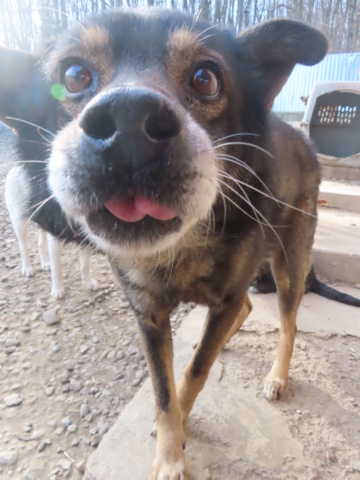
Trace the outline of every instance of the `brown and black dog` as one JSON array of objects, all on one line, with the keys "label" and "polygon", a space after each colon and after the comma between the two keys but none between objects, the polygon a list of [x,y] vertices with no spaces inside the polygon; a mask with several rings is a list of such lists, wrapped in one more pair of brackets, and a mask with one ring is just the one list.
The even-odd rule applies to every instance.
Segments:
[{"label": "brown and black dog", "polygon": [[[42,188],[55,194],[56,202],[49,201],[62,220],[62,212],[99,247],[107,252],[113,269],[136,313],[142,342],[151,374],[156,403],[157,449],[150,476],[152,480],[177,480],[187,478],[183,448],[184,432],[183,426],[217,356],[226,342],[242,325],[252,308],[246,291],[265,260],[270,259],[278,290],[281,319],[279,342],[274,364],[265,380],[264,390],[267,400],[278,399],[286,385],[296,330],[296,314],[311,263],[310,254],[314,236],[320,171],[315,155],[303,136],[284,123],[270,112],[274,100],[296,64],[314,65],[326,55],[328,42],[316,29],[292,20],[271,21],[245,31],[238,36],[225,29],[214,28],[176,11],[132,11],[126,10],[92,18],[66,32],[39,58],[4,50],[0,59],[1,72],[9,71],[9,58],[16,76],[1,81],[7,96],[0,106],[1,117],[21,117],[57,134],[40,154],[42,159],[49,157],[49,168],[42,167],[50,182]],[[209,306],[209,311],[200,341],[177,386],[174,381],[172,340],[169,314],[178,303],[191,301]],[[28,130],[31,126],[8,119],[14,128]],[[49,231],[56,226],[48,211],[45,226]],[[15,83],[23,86],[15,107]]]}]

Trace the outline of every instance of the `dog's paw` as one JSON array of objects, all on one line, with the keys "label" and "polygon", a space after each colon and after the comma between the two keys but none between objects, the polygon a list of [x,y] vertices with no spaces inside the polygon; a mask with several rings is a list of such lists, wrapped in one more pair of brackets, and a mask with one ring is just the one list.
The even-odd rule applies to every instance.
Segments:
[{"label": "dog's paw", "polygon": [[32,277],[34,275],[34,271],[31,265],[27,265],[22,267],[22,275],[26,277]]},{"label": "dog's paw", "polygon": [[65,293],[65,288],[60,286],[53,286],[51,292],[51,296],[56,299],[61,299],[64,297]]},{"label": "dog's paw", "polygon": [[278,377],[274,377],[269,374],[265,379],[264,384],[264,392],[265,398],[269,401],[279,400],[286,387],[286,381]]},{"label": "dog's paw", "polygon": [[161,456],[156,456],[154,461],[150,475],[149,480],[189,480],[186,472],[185,459],[182,451],[181,454],[176,458],[167,461],[162,459]]},{"label": "dog's paw", "polygon": [[41,265],[41,269],[44,271],[50,271],[51,268],[50,261],[48,258],[42,258],[40,261]]},{"label": "dog's paw", "polygon": [[84,282],[85,287],[89,290],[93,290],[94,291],[98,289],[98,284],[96,280],[91,278],[87,278],[89,279],[85,279]]}]

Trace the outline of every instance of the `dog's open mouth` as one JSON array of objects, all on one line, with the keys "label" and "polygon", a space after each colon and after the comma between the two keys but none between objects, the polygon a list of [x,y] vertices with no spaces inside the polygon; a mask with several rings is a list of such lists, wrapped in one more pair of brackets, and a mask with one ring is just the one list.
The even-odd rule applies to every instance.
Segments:
[{"label": "dog's open mouth", "polygon": [[147,216],[160,221],[168,221],[178,216],[177,213],[172,209],[160,203],[145,197],[138,195],[134,197],[129,197],[129,196],[113,199],[105,203],[105,207],[112,215],[121,220],[130,223],[142,221]]}]

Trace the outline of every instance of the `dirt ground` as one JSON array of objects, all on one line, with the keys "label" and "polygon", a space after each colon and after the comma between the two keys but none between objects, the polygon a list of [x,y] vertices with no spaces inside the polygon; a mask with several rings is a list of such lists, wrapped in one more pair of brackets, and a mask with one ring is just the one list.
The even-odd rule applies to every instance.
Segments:
[{"label": "dirt ground", "polygon": [[[35,275],[31,278],[22,278],[18,247],[3,199],[3,187],[7,167],[0,165],[0,307],[0,478],[21,480],[80,479],[88,456],[97,446],[124,407],[131,399],[148,374],[139,343],[135,318],[120,288],[116,285],[105,257],[100,254],[92,255],[91,271],[99,286],[97,292],[89,292],[81,283],[78,246],[66,246],[62,258],[65,280],[66,294],[64,300],[54,300],[50,295],[50,273],[41,270],[37,247],[37,230],[32,226],[29,238]],[[303,480],[360,479],[360,339],[347,336],[320,337],[310,334],[301,334],[298,339],[290,373],[297,378],[295,387],[290,383],[287,399],[276,406],[287,420],[294,437],[307,442],[303,457],[313,459],[314,470],[290,477]],[[239,367],[245,383],[255,383],[260,396],[261,388],[260,381],[266,373],[278,335],[262,326],[256,331],[248,330],[233,340],[227,348],[239,350]],[[305,392],[304,403],[296,406],[289,400],[294,388]],[[185,307],[174,314],[172,321],[175,330],[188,311]],[[226,349],[220,361],[226,361]],[[2,145],[7,152],[7,140]]]}]

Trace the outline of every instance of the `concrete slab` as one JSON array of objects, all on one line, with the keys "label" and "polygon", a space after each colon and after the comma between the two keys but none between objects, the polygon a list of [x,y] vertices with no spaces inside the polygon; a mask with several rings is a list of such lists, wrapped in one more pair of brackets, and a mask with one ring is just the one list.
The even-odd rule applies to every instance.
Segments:
[{"label": "concrete slab", "polygon": [[[360,338],[360,309],[357,307],[349,306],[320,297],[312,293],[308,293],[303,298],[298,311],[297,326],[299,332],[315,333],[321,336],[334,335],[352,335]],[[245,329],[252,328],[256,328],[256,322],[269,325],[274,328],[279,328],[279,312],[277,299],[277,295],[275,293],[264,295],[251,295],[251,299],[254,308],[249,319],[244,326]],[[336,288],[346,293],[360,298],[360,289],[339,283]]]},{"label": "concrete slab", "polygon": [[320,186],[320,191],[319,198],[326,201],[329,207],[348,210],[354,212],[360,212],[360,184],[351,184],[337,181],[323,180]]},{"label": "concrete slab", "polygon": [[326,278],[333,280],[341,280],[355,284],[360,282],[360,213],[346,211],[328,208],[319,208],[319,218],[313,250],[313,255],[315,268],[318,273]]},{"label": "concrete slab", "polygon": [[[191,480],[251,480],[255,478],[270,480],[284,480],[308,478],[310,459],[304,455],[307,446],[292,435],[291,427],[275,404],[267,403],[253,385],[244,383],[236,354],[229,349],[226,353],[226,362],[216,361],[205,388],[198,398],[189,420],[186,432],[186,458]],[[147,480],[155,450],[155,439],[149,435],[152,427],[154,406],[151,384],[148,378],[130,404],[124,410],[115,425],[104,438],[97,450],[91,455],[87,463],[84,480]],[[304,299],[299,311],[298,324],[300,331],[313,332],[320,336],[344,333],[360,337],[360,326],[359,309],[340,305],[309,293]],[[206,308],[197,307],[182,324],[175,337],[175,374],[178,379],[182,369],[192,355],[191,343],[199,337],[206,313]],[[279,327],[276,294],[250,296],[255,307],[244,327],[247,331],[258,331],[257,324],[269,325],[269,332]],[[340,287],[348,293],[354,293],[357,289]]]},{"label": "concrete slab", "polygon": [[[213,367],[205,388],[198,397],[186,430],[186,458],[191,480],[233,480],[241,478],[253,478],[243,475],[266,468],[272,480],[285,479],[281,470],[281,465],[288,461],[295,463],[297,469],[301,469],[306,463],[303,457],[303,445],[293,438],[287,424],[279,411],[274,410],[273,406],[257,396],[255,389],[250,387],[244,388],[240,379],[234,382],[234,376],[222,379],[222,365],[218,360]],[[156,440],[149,435],[152,427],[154,406],[150,378],[143,385],[132,401],[125,408],[115,425],[104,438],[97,450],[91,455],[87,463],[84,480],[147,480],[155,451]],[[175,372],[178,379],[181,371],[192,355],[191,340],[199,337],[203,324],[206,312],[205,308],[195,308],[181,326],[175,338]],[[227,368],[237,369],[237,365],[232,365],[232,360],[228,359]]]}]

